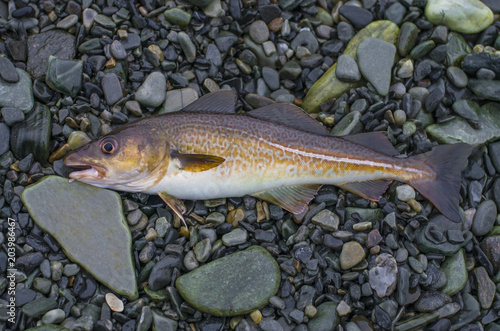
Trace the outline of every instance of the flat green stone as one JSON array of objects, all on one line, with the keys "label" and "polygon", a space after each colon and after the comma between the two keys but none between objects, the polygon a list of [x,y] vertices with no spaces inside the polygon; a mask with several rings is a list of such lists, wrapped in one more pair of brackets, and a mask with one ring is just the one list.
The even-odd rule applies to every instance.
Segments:
[{"label": "flat green stone", "polygon": [[340,322],[340,318],[336,310],[337,304],[333,302],[327,302],[322,304],[317,307],[317,312],[316,316],[309,321],[307,326],[309,330],[334,331]]},{"label": "flat green stone", "polygon": [[42,229],[50,234],[59,242],[69,259],[77,263],[91,274],[99,281],[117,293],[123,295],[132,300],[138,297],[135,273],[131,252],[131,238],[130,231],[123,213],[121,199],[118,193],[77,182],[69,183],[68,179],[55,176],[47,176],[36,183],[27,187],[20,196],[33,219]]},{"label": "flat green stone", "polygon": [[486,80],[470,79],[468,85],[474,94],[483,98],[494,101],[500,101],[500,81],[496,80]]},{"label": "flat green stone", "polygon": [[376,209],[365,208],[351,207],[347,207],[346,210],[346,218],[347,220],[352,219],[352,215],[354,214],[358,214],[362,221],[369,222],[375,222],[384,218],[384,215],[381,209],[376,208]]},{"label": "flat green stone", "polygon": [[476,129],[469,124],[466,120],[458,117],[444,124],[435,124],[429,125],[426,129],[427,133],[440,143],[445,144],[451,144],[459,142],[463,142],[474,145],[484,144],[485,143],[500,138],[500,105],[497,103],[491,102],[484,105],[478,110],[476,108],[478,119],[480,129]]},{"label": "flat green stone", "polygon": [[259,246],[253,246],[247,249],[216,260],[196,269],[189,273],[178,278],[176,282],[176,287],[184,299],[195,308],[203,312],[218,316],[235,316],[249,313],[266,305],[270,297],[277,293],[281,279],[279,266],[267,250]]},{"label": "flat green stone", "polygon": [[30,302],[23,306],[22,311],[26,316],[31,317],[37,317],[42,315],[52,309],[57,308],[57,301],[53,298],[49,298],[41,297]]},{"label": "flat green stone", "polygon": [[25,120],[15,125],[11,130],[10,146],[13,153],[18,159],[22,159],[32,153],[36,161],[46,165],[50,150],[51,126],[51,114],[48,107],[40,103],[36,103],[32,111],[27,114]]},{"label": "flat green stone", "polygon": [[34,99],[32,89],[32,81],[28,73],[21,69],[17,69],[20,78],[17,83],[9,83],[5,82],[1,77],[0,80],[0,107],[13,107],[17,108],[21,110],[25,113],[28,113],[33,107],[34,103]]},{"label": "flat green stone", "polygon": [[[355,88],[365,84],[364,80],[352,83],[341,81],[336,76],[336,67],[336,63],[326,71],[322,76],[311,88],[306,95],[302,108],[309,113],[318,112],[321,104],[333,98],[337,98],[342,94],[349,91],[351,88]],[[399,34],[399,29],[397,25],[390,21],[386,20],[382,20],[373,22],[357,33],[351,40],[347,46],[343,54],[351,55],[356,59],[357,48],[363,40],[369,37],[377,38],[395,45]]]},{"label": "flat green stone", "polygon": [[81,88],[82,84],[83,63],[81,61],[73,60],[60,60],[50,55],[47,62],[47,66],[46,81],[50,88],[54,90],[73,97],[76,97]]},{"label": "flat green stone", "polygon": [[468,277],[463,249],[462,249],[453,255],[454,256],[447,257],[441,266],[441,270],[445,273],[447,280],[446,285],[440,290],[445,294],[452,296],[460,291],[465,285],[467,281]]},{"label": "flat green stone", "polygon": [[435,311],[435,312],[417,315],[407,320],[403,321],[399,323],[395,326],[394,330],[399,331],[408,331],[412,330],[419,329],[432,322],[438,319],[440,315],[439,312]]},{"label": "flat green stone", "polygon": [[463,59],[468,55],[472,53],[472,50],[465,40],[461,34],[452,31],[449,35],[448,44],[447,42],[446,59],[448,65],[452,66],[456,66],[460,67]]},{"label": "flat green stone", "polygon": [[185,29],[187,28],[191,19],[191,15],[183,10],[178,8],[170,8],[172,9],[167,9],[164,13],[165,18],[170,22],[173,24],[177,25],[182,28]]}]

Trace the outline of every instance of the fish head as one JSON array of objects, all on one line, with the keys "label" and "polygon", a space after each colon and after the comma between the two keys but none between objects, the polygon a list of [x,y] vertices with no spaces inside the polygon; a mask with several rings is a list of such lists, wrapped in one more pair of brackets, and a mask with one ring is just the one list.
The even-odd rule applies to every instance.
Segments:
[{"label": "fish head", "polygon": [[97,139],[65,156],[63,161],[66,166],[81,169],[70,173],[69,178],[99,187],[108,188],[131,192],[138,192],[145,191],[161,180],[168,167],[170,157],[169,146],[166,135],[163,131],[156,128],[152,125],[143,124],[122,127],[101,138]]}]

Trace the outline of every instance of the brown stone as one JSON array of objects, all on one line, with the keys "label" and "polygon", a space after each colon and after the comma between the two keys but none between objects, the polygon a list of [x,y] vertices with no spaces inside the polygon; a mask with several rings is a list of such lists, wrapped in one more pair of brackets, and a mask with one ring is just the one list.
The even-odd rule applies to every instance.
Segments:
[{"label": "brown stone", "polygon": [[383,239],[378,229],[374,229],[368,233],[368,235],[366,238],[366,244],[367,248],[371,248],[379,244],[382,240]]},{"label": "brown stone", "polygon": [[478,294],[478,298],[482,308],[486,310],[490,308],[492,304],[495,297],[496,287],[494,282],[490,279],[486,270],[484,267],[479,267],[473,270],[475,281]]},{"label": "brown stone", "polygon": [[485,253],[493,265],[495,272],[496,273],[500,271],[500,236],[496,235],[498,236],[494,236],[488,237],[482,240],[481,244],[481,248]]}]

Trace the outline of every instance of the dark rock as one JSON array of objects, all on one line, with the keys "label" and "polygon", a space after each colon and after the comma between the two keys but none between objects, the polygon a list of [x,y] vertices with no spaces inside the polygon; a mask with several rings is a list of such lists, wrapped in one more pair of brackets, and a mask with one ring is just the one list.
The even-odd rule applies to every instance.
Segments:
[{"label": "dark rock", "polygon": [[363,8],[355,6],[349,5],[344,5],[339,8],[339,14],[341,15],[351,23],[358,30],[363,28],[367,25],[373,21],[373,14],[369,11]]},{"label": "dark rock", "polygon": [[16,83],[18,82],[20,78],[18,73],[16,69],[12,63],[8,58],[4,56],[0,56],[0,76],[5,82],[12,83]]},{"label": "dark rock", "polygon": [[33,35],[28,40],[28,58],[27,69],[33,78],[41,78],[46,75],[47,61],[51,55],[61,60],[69,60],[74,58],[75,54],[75,37],[69,33],[59,30],[52,30]]},{"label": "dark rock", "polygon": [[154,266],[149,277],[148,285],[151,290],[156,291],[164,288],[170,284],[173,269],[176,268],[180,269],[182,265],[182,262],[178,256],[172,255],[167,255]]}]

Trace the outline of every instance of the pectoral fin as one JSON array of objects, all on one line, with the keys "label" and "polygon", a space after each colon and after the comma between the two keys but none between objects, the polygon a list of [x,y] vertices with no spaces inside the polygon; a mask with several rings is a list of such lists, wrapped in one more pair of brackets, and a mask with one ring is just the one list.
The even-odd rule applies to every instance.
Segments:
[{"label": "pectoral fin", "polygon": [[216,167],[226,160],[223,158],[211,155],[195,154],[186,154],[175,152],[171,153],[171,159],[177,159],[180,163],[179,167],[181,170],[193,172],[200,172],[208,170],[212,168]]},{"label": "pectoral fin", "polygon": [[282,187],[274,189],[258,192],[251,195],[255,197],[277,205],[294,214],[298,214],[302,212],[306,209],[308,204],[315,196],[322,185],[314,184],[308,184],[304,185],[299,185]]},{"label": "pectoral fin", "polygon": [[367,181],[355,182],[340,184],[335,185],[361,197],[373,201],[378,201],[383,193],[387,190],[388,185],[393,181],[390,180],[378,180],[374,181]]},{"label": "pectoral fin", "polygon": [[187,228],[186,222],[185,221],[183,215],[187,210],[183,202],[180,200],[164,192],[160,191],[159,190],[158,195],[174,212],[182,221],[185,227]]}]

